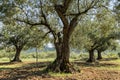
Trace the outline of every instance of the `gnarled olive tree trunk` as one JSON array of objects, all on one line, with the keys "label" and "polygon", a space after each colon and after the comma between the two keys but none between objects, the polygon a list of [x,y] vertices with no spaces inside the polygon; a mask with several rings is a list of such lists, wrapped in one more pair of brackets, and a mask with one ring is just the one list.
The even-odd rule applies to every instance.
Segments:
[{"label": "gnarled olive tree trunk", "polygon": [[21,62],[20,57],[20,55],[22,48],[16,47],[16,52],[14,57],[12,61],[10,62]]},{"label": "gnarled olive tree trunk", "polygon": [[88,58],[87,62],[95,62],[94,50],[92,49],[93,50],[89,50],[89,60]]},{"label": "gnarled olive tree trunk", "polygon": [[55,44],[56,52],[56,58],[54,62],[47,67],[47,70],[54,72],[61,72],[72,73],[77,71],[78,70],[74,68],[72,64],[71,64],[69,60],[70,54],[69,41],[69,37],[66,36],[63,38],[64,40],[63,39],[61,43],[61,41],[53,43]]},{"label": "gnarled olive tree trunk", "polygon": [[102,56],[101,51],[97,50],[98,53],[97,60],[101,60],[102,58]]}]

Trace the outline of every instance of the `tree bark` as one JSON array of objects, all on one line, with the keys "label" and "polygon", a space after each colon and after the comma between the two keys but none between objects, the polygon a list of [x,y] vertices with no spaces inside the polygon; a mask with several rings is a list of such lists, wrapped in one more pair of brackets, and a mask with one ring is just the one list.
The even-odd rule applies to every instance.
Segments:
[{"label": "tree bark", "polygon": [[101,51],[97,50],[98,54],[97,60],[101,60],[102,58]]},{"label": "tree bark", "polygon": [[73,73],[80,70],[75,69],[72,64],[71,64],[69,60],[70,52],[69,43],[69,39],[67,39],[67,36],[65,40],[62,41],[64,42],[55,43],[56,53],[57,53],[56,58],[53,63],[48,66],[46,70],[48,71],[57,72]]},{"label": "tree bark", "polygon": [[87,62],[92,62],[90,63],[95,62],[94,50],[89,50],[89,60],[88,58]]},{"label": "tree bark", "polygon": [[14,57],[12,61],[10,62],[22,62],[20,59],[20,55],[22,48],[16,48],[16,52]]}]

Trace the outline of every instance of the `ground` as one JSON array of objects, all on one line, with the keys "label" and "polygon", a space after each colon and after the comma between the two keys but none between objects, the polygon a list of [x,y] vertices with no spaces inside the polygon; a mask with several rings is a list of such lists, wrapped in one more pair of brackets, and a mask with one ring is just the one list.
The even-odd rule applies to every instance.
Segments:
[{"label": "ground", "polygon": [[95,63],[91,63],[91,64],[84,62],[86,61],[76,60],[75,60],[71,62],[78,66],[81,70],[81,72],[79,73],[70,74],[60,73],[62,74],[58,73],[54,73],[50,72],[48,73],[44,73],[43,71],[46,67],[51,61],[52,60],[39,60],[39,61],[36,66],[36,63],[35,62],[31,60],[32,61],[27,60],[21,63],[13,63],[1,62],[0,65],[0,80],[120,80],[120,59],[105,59],[103,60]]}]

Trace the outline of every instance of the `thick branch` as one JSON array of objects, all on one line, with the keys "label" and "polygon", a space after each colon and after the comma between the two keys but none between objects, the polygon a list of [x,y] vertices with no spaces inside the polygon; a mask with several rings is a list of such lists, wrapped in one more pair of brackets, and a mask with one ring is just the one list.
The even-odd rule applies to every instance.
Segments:
[{"label": "thick branch", "polygon": [[72,0],[64,0],[64,1],[63,5],[55,5],[55,9],[63,23],[64,27],[67,28],[68,26],[68,21],[65,15],[64,15],[66,12]]},{"label": "thick branch", "polygon": [[47,24],[41,21],[40,23],[35,23],[23,20],[17,19],[15,19],[16,21],[23,22],[29,25],[34,26],[39,25],[43,25],[47,26]]},{"label": "thick branch", "polygon": [[55,9],[63,23],[64,27],[67,28],[68,26],[68,20],[67,19],[62,12],[63,11],[61,7],[61,5],[55,5]]},{"label": "thick branch", "polygon": [[63,8],[65,14],[72,0],[64,0],[64,7]]},{"label": "thick branch", "polygon": [[56,34],[55,33],[52,29],[49,24],[46,23],[41,21],[40,23],[34,23],[22,20],[16,19],[18,21],[23,22],[27,24],[32,26],[43,25],[48,28],[51,33],[53,34],[54,38],[56,38]]},{"label": "thick branch", "polygon": [[46,24],[45,26],[47,27],[52,34],[54,38],[55,39],[56,39],[56,35],[55,31],[53,31],[48,22],[46,16],[43,11],[42,7],[42,3],[41,0],[40,0],[41,10],[42,17],[43,17]]}]

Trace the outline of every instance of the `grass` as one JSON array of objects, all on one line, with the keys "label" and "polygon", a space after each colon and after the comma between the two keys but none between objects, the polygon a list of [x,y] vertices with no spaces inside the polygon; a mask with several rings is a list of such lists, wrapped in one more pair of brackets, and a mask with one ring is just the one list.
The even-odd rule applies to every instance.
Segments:
[{"label": "grass", "polygon": [[0,62],[9,62],[10,61],[9,58],[0,58]]},{"label": "grass", "polygon": [[8,69],[17,68],[22,66],[22,64],[17,64],[19,63],[16,64],[4,65],[1,66],[0,64],[0,69]]},{"label": "grass", "polygon": [[107,61],[103,61],[99,64],[103,64],[104,65],[100,65],[98,68],[97,66],[98,69],[109,70],[120,70],[120,59],[116,59],[116,60]]},{"label": "grass", "polygon": [[[36,66],[35,58],[27,59],[22,59],[23,62],[22,63],[6,64],[5,63],[10,60],[6,58],[1,58],[0,61],[0,73],[1,73],[3,74],[1,75],[6,78],[6,75],[9,76],[11,76],[11,80],[13,80],[17,78],[19,76],[18,80],[21,76],[21,80],[23,78],[25,78],[25,80],[29,80],[27,76],[31,77],[30,78],[30,80],[32,79],[34,80],[59,80],[63,79],[68,80],[73,80],[75,78],[79,78],[80,76],[81,80],[83,79],[81,78],[87,78],[82,80],[87,80],[88,76],[91,77],[91,73],[93,75],[102,75],[102,78],[104,75],[103,74],[107,75],[111,75],[109,76],[110,78],[112,74],[118,75],[120,74],[116,72],[119,71],[120,71],[120,59],[112,60],[113,59],[106,61],[108,60],[103,60],[96,64],[86,64],[86,62],[84,61],[79,61],[77,65],[77,63],[74,64],[79,66],[76,67],[79,67],[81,69],[81,73],[69,74],[71,73],[58,73],[48,72],[47,74],[43,72],[42,72],[46,67],[48,64],[48,62],[52,62],[54,60],[53,58],[43,59],[39,59],[38,66]],[[72,62],[75,62],[73,61],[75,60],[71,59]],[[100,80],[104,80],[104,78],[100,79]],[[24,75],[22,78],[21,75]],[[78,80],[80,79],[76,79],[74,80]],[[93,79],[91,80],[95,80],[97,79]],[[9,74],[7,74],[7,73],[11,73]],[[48,78],[52,78],[50,79],[48,79]],[[1,72],[5,72],[5,73],[4,73]],[[47,78],[47,79],[44,79],[46,78]]]},{"label": "grass", "polygon": [[[38,59],[39,62],[46,62],[53,61],[55,59],[53,58],[48,58],[46,59]],[[22,59],[23,62],[36,62],[36,58],[30,58],[28,59]]]},{"label": "grass", "polygon": [[[117,60],[104,61],[100,61],[99,64],[91,65],[91,66],[84,64],[83,66],[89,67],[93,67],[92,66],[98,69],[102,69],[115,70],[120,70],[120,59],[115,59]],[[0,68],[16,68],[20,67],[29,63],[35,63],[36,61],[36,59],[34,58],[30,58],[32,59],[22,59],[23,63],[19,63],[11,64],[5,65],[7,64],[0,65]],[[49,59],[38,59],[38,62],[51,62],[55,59],[51,58],[47,58]],[[9,62],[9,59],[7,58],[1,58],[0,61],[1,63],[5,63]],[[74,60],[75,59],[71,59],[69,60],[73,62]],[[60,74],[55,74],[58,75]],[[63,75],[64,75],[64,74],[63,73]]]}]

